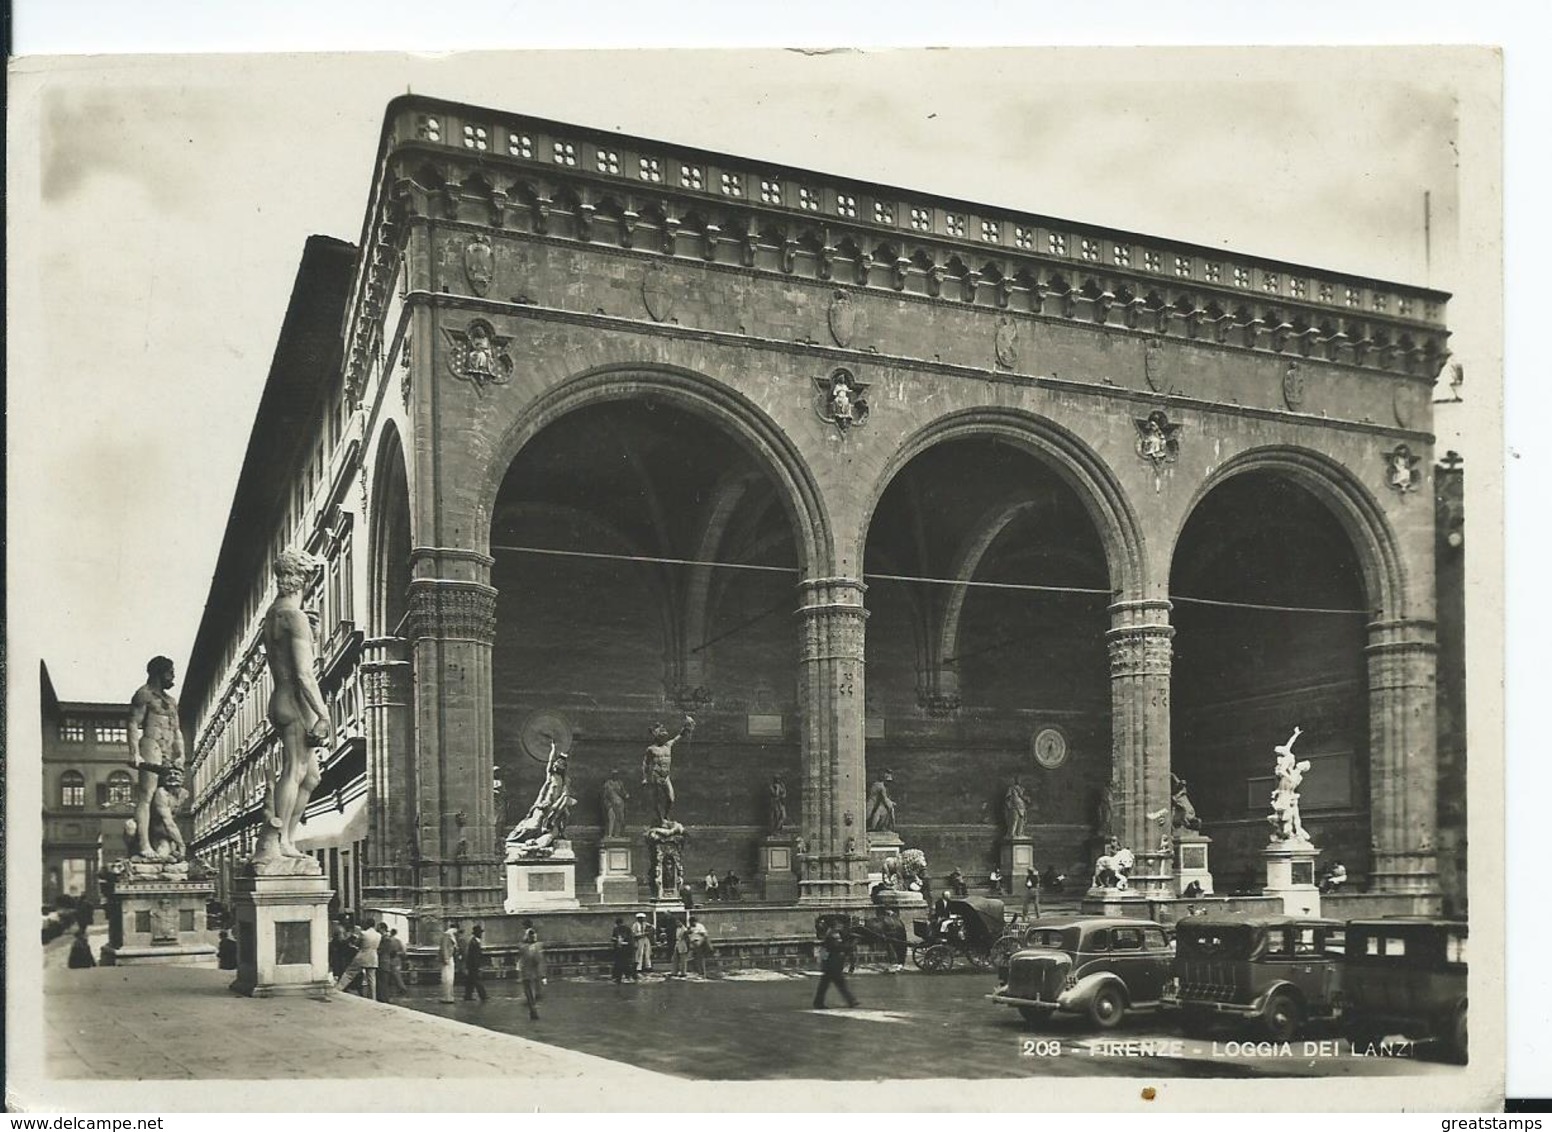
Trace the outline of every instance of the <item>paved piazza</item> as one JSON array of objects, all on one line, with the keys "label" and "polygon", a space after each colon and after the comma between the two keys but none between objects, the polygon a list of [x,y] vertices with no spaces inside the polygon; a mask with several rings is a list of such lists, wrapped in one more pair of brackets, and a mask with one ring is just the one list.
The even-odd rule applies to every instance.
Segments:
[{"label": "paved piazza", "polygon": [[[638,984],[615,985],[608,978],[551,980],[538,1022],[529,1021],[518,981],[489,981],[490,1001],[442,1004],[436,987],[416,987],[402,1005],[666,1074],[713,1080],[796,1078],[847,1080],[892,1077],[1138,1076],[1203,1077],[1436,1074],[1459,1072],[1455,1067],[1422,1058],[1304,1057],[1303,1042],[1293,1042],[1293,1056],[1227,1056],[1223,1051],[1231,1035],[1219,1037],[1220,1056],[1213,1057],[1211,1043],[1183,1038],[1156,1019],[1137,1015],[1103,1040],[1118,1048],[1102,1053],[1089,1052],[1097,1037],[1076,1019],[1058,1019],[1039,1031],[1026,1028],[1015,1011],[985,1001],[993,980],[983,973],[959,972],[928,976],[909,970],[897,973],[859,971],[851,980],[860,1008],[847,1010],[832,990],[829,1011],[810,1010],[817,976],[747,970],[709,979],[668,980],[655,976]],[[1147,1043],[1171,1043],[1168,1056],[1147,1056]],[[1036,1043],[1044,1056],[1023,1054],[1025,1041]]]}]

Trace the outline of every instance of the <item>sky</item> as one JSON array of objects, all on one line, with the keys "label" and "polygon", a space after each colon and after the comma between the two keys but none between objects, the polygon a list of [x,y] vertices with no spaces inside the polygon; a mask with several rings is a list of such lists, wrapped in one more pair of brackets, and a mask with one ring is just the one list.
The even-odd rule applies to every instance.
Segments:
[{"label": "sky", "polygon": [[[174,66],[165,59],[70,60],[25,88],[34,129],[12,143],[35,148],[36,177],[11,197],[43,231],[30,279],[39,305],[39,375],[12,398],[12,496],[24,495],[29,543],[45,550],[24,593],[48,593],[41,652],[64,699],[121,699],[134,689],[150,654],[186,658],[196,630],[254,413],[304,240],[313,233],[358,239],[385,103],[406,90],[1402,282],[1452,289],[1457,257],[1458,57],[1363,51],[966,50],[561,52],[513,55],[208,57]],[[1431,200],[1431,240],[1424,240],[1424,192]],[[1471,335],[1457,330],[1457,357]]]},{"label": "sky", "polygon": [[[884,6],[784,0],[778,18],[714,1],[546,6],[542,20],[513,0],[463,0],[449,16],[418,0],[279,0],[241,7],[180,0],[14,0],[18,55],[83,53],[63,67],[12,62],[8,95],[7,657],[11,745],[36,745],[35,662],[44,657],[67,699],[127,699],[153,652],[185,660],[199,619],[249,431],[304,239],[315,232],[357,240],[385,102],[409,90],[1065,217],[1453,291],[1451,348],[1467,370],[1466,401],[1438,412],[1439,445],[1467,452],[1471,550],[1492,543],[1499,530],[1496,489],[1506,484],[1518,521],[1506,529],[1509,592],[1522,594],[1508,629],[1510,735],[1540,736],[1548,602],[1523,600],[1545,583],[1544,489],[1552,467],[1542,436],[1549,415],[1538,278],[1548,257],[1546,109],[1552,102],[1547,13],[1509,0],[1302,1],[1296,6],[1231,3],[1044,5],[985,0],[971,8],[904,0]],[[226,57],[155,63],[89,52],[390,49],[441,52],[491,46],[952,43],[954,49],[833,53],[330,57]],[[1503,43],[1510,140],[1499,182],[1496,84],[1460,56],[1373,50],[1188,54],[976,51],[987,40],[1059,43]],[[1544,901],[1513,905],[1511,1091],[1552,1094],[1552,1009],[1533,938]],[[1528,843],[1552,785],[1538,742],[1510,745],[1509,835]],[[1500,451],[1495,421],[1502,372],[1498,185],[1508,204],[1509,407]],[[1498,672],[1497,606],[1492,600],[1468,643],[1474,677]],[[35,771],[23,760],[6,768],[13,799],[30,797]],[[21,844],[38,811],[18,801],[6,823]],[[1432,194],[1435,242],[1425,263],[1420,198]],[[1472,577],[1473,590],[1502,597],[1491,569]],[[7,855],[13,881],[26,856]]]}]

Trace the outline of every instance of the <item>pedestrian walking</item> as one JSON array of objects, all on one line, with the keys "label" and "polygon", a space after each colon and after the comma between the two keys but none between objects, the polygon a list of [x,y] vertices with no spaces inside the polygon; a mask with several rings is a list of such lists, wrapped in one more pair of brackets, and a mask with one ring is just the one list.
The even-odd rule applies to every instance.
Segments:
[{"label": "pedestrian walking", "polygon": [[676,918],[672,922],[673,935],[672,952],[673,965],[671,977],[678,978],[688,978],[687,962],[690,948],[687,925]]},{"label": "pedestrian walking", "polygon": [[234,970],[238,968],[238,945],[227,930],[223,929],[219,932],[218,945],[218,969],[227,970]]},{"label": "pedestrian walking", "polygon": [[394,994],[402,996],[407,994],[407,987],[403,978],[403,966],[406,948],[398,936],[397,929],[390,929],[385,922],[378,924],[378,931],[383,937],[379,949],[379,1001],[391,1002]]},{"label": "pedestrian walking", "polygon": [[1041,916],[1040,901],[1040,877],[1032,864],[1027,868],[1024,880],[1024,898],[1022,910],[1023,917],[1027,920],[1032,906],[1036,917]]},{"label": "pedestrian walking", "polygon": [[612,959],[613,963],[612,972],[614,982],[619,985],[627,975],[632,981],[637,980],[632,961],[634,944],[631,932],[622,918],[617,916],[611,934]]},{"label": "pedestrian walking", "polygon": [[851,992],[846,982],[845,971],[851,947],[850,943],[838,924],[832,922],[821,942],[821,976],[813,1002],[813,1009],[826,1009],[826,995],[832,985],[841,993],[848,1007],[857,1007],[858,1001]]},{"label": "pedestrian walking", "polygon": [[475,924],[464,954],[464,972],[465,986],[464,1001],[470,1001],[477,992],[481,1004],[488,1000],[488,993],[483,982],[483,925]]},{"label": "pedestrian walking", "polygon": [[441,1002],[446,1003],[454,1002],[454,990],[459,959],[462,949],[459,926],[450,921],[439,942],[439,949],[441,992]]},{"label": "pedestrian walking", "polygon": [[94,968],[96,964],[88,938],[86,926],[82,925],[77,927],[67,960],[67,967],[74,969]]},{"label": "pedestrian walking", "polygon": [[531,1021],[539,1019],[537,1004],[542,998],[542,986],[547,984],[546,967],[543,949],[534,928],[529,927],[525,932],[518,951],[518,966]]},{"label": "pedestrian walking", "polygon": [[359,971],[362,976],[362,995],[370,999],[377,998],[377,980],[379,961],[378,949],[383,937],[369,922],[360,930],[358,950],[336,983],[337,989],[345,991]]},{"label": "pedestrian walking", "polygon": [[708,932],[705,925],[692,916],[687,920],[686,933],[691,957],[701,977],[707,977],[707,959],[711,953]]},{"label": "pedestrian walking", "polygon": [[652,930],[645,913],[637,913],[631,928],[634,950],[634,963],[638,975],[652,971]]}]

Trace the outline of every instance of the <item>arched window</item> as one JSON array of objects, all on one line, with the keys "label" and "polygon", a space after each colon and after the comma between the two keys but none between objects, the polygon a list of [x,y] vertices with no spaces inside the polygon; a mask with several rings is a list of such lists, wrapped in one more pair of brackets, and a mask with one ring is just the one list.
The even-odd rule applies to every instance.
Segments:
[{"label": "arched window", "polygon": [[60,778],[61,805],[65,807],[85,807],[85,778],[79,771],[65,771]]},{"label": "arched window", "polygon": [[121,806],[128,805],[133,801],[134,787],[134,780],[130,773],[126,771],[119,770],[112,773],[109,777],[107,784],[107,805],[112,806]]}]

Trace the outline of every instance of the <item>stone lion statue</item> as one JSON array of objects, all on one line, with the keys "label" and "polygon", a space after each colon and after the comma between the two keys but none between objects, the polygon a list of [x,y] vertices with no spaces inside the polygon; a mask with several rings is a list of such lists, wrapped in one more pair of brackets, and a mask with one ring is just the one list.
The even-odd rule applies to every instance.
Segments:
[{"label": "stone lion statue", "polygon": [[927,871],[927,862],[924,852],[918,849],[905,849],[899,855],[885,858],[882,868],[882,878],[884,886],[903,891],[921,891],[925,886]]},{"label": "stone lion statue", "polygon": [[1095,866],[1092,886],[1096,888],[1112,888],[1124,891],[1128,885],[1128,875],[1136,862],[1132,850],[1122,847],[1099,857]]}]

